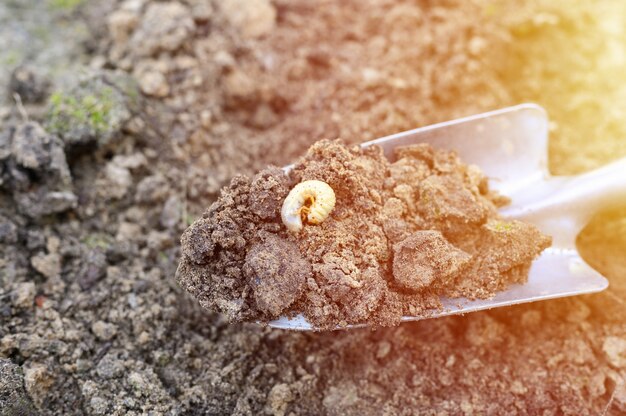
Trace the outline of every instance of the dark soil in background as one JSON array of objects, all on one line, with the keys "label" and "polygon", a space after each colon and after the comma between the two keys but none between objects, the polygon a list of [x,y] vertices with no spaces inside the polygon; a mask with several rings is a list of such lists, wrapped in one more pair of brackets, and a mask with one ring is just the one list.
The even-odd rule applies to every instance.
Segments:
[{"label": "dark soil in background", "polygon": [[626,154],[626,92],[624,8],[618,1],[599,1],[575,7],[568,1],[548,1],[492,3],[480,1],[261,1],[221,0],[93,2],[74,0],[3,2],[0,7],[2,105],[0,109],[0,414],[391,414],[623,414],[626,410],[626,214],[623,210],[600,214],[578,239],[584,258],[610,278],[611,289],[601,294],[402,325],[391,329],[308,334],[268,330],[252,324],[229,325],[222,316],[206,313],[178,287],[173,277],[180,254],[178,237],[236,173],[252,174],[268,164],[286,165],[318,139],[339,137],[353,143],[410,128],[530,100],[546,106],[553,121],[550,146],[551,171],[561,174],[580,172]]},{"label": "dark soil in background", "polygon": [[[526,282],[531,261],[551,244],[551,238],[542,234],[532,224],[502,220],[496,209],[509,200],[489,190],[487,178],[477,166],[465,165],[453,151],[436,150],[426,143],[396,148],[393,163],[386,159],[381,148],[376,146],[366,149],[345,146],[339,141],[322,140],[309,148],[305,156],[298,160],[288,174],[275,167],[262,170],[252,178],[238,174],[201,217],[186,230],[181,239],[181,262],[177,271],[177,281],[208,310],[223,313],[231,322],[271,320],[300,313],[317,329],[334,329],[352,324],[368,323],[372,326],[391,326],[399,324],[402,316],[426,316],[442,308],[440,297],[490,298],[509,284]],[[284,203],[296,189],[294,185],[321,180],[332,189],[334,208],[327,219],[316,225],[306,224],[296,232],[288,230],[281,215]]]}]

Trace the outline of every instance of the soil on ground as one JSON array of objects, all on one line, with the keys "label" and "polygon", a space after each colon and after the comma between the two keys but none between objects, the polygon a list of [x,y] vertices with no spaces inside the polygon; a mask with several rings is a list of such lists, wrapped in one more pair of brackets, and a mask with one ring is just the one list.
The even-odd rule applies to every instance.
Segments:
[{"label": "soil on ground", "polygon": [[[504,1],[324,0],[12,0],[0,2],[0,414],[85,415],[259,415],[436,415],[507,414],[622,415],[626,410],[626,210],[599,212],[577,239],[582,257],[610,279],[610,289],[598,294],[399,325],[391,328],[309,333],[280,332],[254,324],[229,324],[224,315],[207,312],[174,281],[181,254],[179,238],[237,173],[251,177],[267,165],[284,166],[296,160],[314,141],[341,138],[350,145],[408,129],[528,101],[540,103],[550,114],[549,168],[553,174],[577,174],[626,155],[626,29],[626,6],[617,0],[574,2],[563,0]],[[262,213],[272,200],[258,200],[257,213]]]},{"label": "soil on ground", "polygon": [[[489,191],[487,180],[478,167],[463,164],[453,151],[436,150],[425,144],[397,148],[393,164],[386,159],[380,147],[350,148],[338,142],[320,141],[287,173],[277,168],[263,170],[252,178],[237,176],[204,215],[186,230],[182,238],[182,259],[176,275],[181,285],[198,299],[207,309],[225,314],[230,321],[265,321],[301,313],[318,329],[329,329],[354,324],[397,325],[403,316],[426,316],[442,308],[440,297],[488,298],[512,283],[525,283],[531,261],[552,242],[532,225],[501,219],[496,210],[506,198]],[[305,224],[298,232],[288,230],[281,217],[283,202],[294,185],[319,179],[329,185],[335,194],[335,205],[328,218],[316,225]]]}]

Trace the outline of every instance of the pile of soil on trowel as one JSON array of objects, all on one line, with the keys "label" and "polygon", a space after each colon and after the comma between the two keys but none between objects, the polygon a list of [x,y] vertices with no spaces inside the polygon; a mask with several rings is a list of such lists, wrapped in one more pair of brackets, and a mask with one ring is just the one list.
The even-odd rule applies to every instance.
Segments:
[{"label": "pile of soil on trowel", "polygon": [[[389,162],[379,147],[348,147],[337,141],[321,141],[313,145],[289,173],[272,166],[252,178],[237,176],[203,215],[186,230],[182,237],[182,258],[177,275],[180,284],[197,298],[203,307],[223,313],[232,321],[265,321],[301,313],[317,328],[326,329],[362,323],[378,326],[397,325],[403,315],[426,316],[442,308],[440,298],[488,298],[512,284],[525,282],[533,259],[551,244],[551,240],[531,224],[501,219],[496,209],[508,200],[489,189],[487,179],[477,166],[464,164],[453,151],[438,150],[425,143],[396,149],[395,162]],[[321,180],[332,188],[337,202],[328,217],[318,224],[304,224],[299,231],[290,231],[281,220],[281,208],[291,189],[300,182]]]}]

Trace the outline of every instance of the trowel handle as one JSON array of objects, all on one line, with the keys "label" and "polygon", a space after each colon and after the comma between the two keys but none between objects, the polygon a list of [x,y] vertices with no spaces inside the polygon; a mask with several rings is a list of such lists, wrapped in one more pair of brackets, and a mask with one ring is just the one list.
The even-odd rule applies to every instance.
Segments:
[{"label": "trowel handle", "polygon": [[557,202],[564,204],[564,211],[575,210],[586,222],[598,211],[615,207],[626,203],[626,157],[592,171],[563,179],[562,185],[556,191],[554,196],[558,198]]},{"label": "trowel handle", "polygon": [[503,212],[507,216],[524,220],[536,224],[544,233],[553,236],[553,246],[564,248],[575,248],[576,236],[589,221],[593,215],[600,211],[622,205],[626,205],[626,157],[599,168],[583,174],[564,177],[555,177],[524,190],[524,194],[530,195],[535,194],[534,201],[530,203],[523,203],[519,206]]}]

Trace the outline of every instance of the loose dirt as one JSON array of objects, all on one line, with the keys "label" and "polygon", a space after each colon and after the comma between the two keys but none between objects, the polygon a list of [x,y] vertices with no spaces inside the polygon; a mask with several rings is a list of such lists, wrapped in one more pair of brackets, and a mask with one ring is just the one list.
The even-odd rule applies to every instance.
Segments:
[{"label": "loose dirt", "polygon": [[[182,259],[177,275],[179,282],[209,310],[224,313],[231,321],[254,320],[265,321],[301,312],[318,329],[329,329],[352,324],[397,325],[403,315],[425,316],[441,308],[440,297],[488,298],[512,283],[524,283],[532,260],[552,242],[531,225],[500,219],[496,207],[506,199],[489,191],[487,180],[478,167],[464,165],[453,152],[436,150],[427,145],[416,145],[397,149],[394,163],[388,162],[379,146],[364,150],[358,147],[350,148],[337,142],[320,141],[309,149],[305,157],[295,164],[289,174],[275,168],[262,171],[253,178],[236,177],[204,215],[186,230],[182,238]],[[280,213],[283,202],[294,185],[312,180],[321,180],[333,189],[336,200],[331,216],[318,225],[307,225],[299,232],[289,231],[282,222]]]}]

